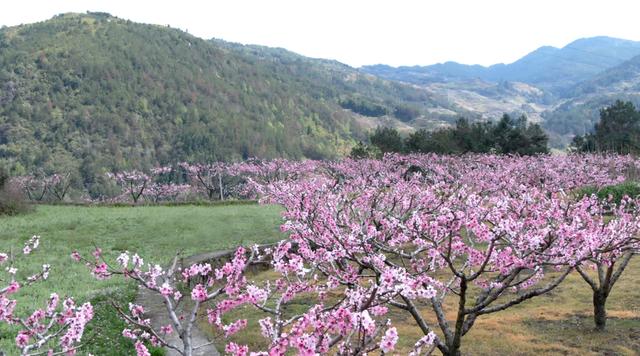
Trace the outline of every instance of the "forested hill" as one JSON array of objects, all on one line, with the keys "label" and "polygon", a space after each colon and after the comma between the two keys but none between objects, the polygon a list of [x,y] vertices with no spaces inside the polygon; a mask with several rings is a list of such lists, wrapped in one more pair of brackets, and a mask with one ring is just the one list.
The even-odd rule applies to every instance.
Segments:
[{"label": "forested hill", "polygon": [[0,161],[18,175],[36,169],[76,171],[85,180],[104,170],[145,167],[184,160],[229,160],[252,156],[261,157],[315,158],[332,157],[345,153],[369,126],[358,112],[371,116],[383,116],[392,121],[424,119],[423,112],[436,104],[426,91],[411,86],[378,79],[336,62],[306,58],[281,49],[237,45],[217,40],[206,41],[169,27],[139,24],[100,13],[58,15],[49,21],[0,29]]}]

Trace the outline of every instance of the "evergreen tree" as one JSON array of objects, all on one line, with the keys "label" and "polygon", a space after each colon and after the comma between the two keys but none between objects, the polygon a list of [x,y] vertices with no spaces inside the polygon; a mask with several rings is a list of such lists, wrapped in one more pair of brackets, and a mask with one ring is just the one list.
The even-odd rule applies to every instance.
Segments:
[{"label": "evergreen tree", "polygon": [[389,152],[402,152],[404,149],[404,145],[403,140],[399,133],[395,128],[385,127],[378,127],[370,138],[371,144],[379,149],[383,154]]},{"label": "evergreen tree", "polygon": [[631,102],[625,102],[618,100],[613,105],[600,109],[600,121],[594,125],[594,132],[583,136],[575,136],[571,145],[571,149],[575,151],[586,152],[613,152],[625,154],[632,153],[636,154],[640,152],[640,113]]},{"label": "evergreen tree", "polygon": [[433,131],[419,130],[409,135],[405,142],[406,149],[410,152],[420,152],[425,153],[429,152],[449,154],[466,153],[489,153],[531,155],[548,152],[547,144],[549,139],[546,134],[538,124],[528,124],[526,116],[522,116],[514,120],[506,113],[497,123],[489,122],[482,122],[470,123],[466,118],[457,119],[455,127],[444,128]]}]

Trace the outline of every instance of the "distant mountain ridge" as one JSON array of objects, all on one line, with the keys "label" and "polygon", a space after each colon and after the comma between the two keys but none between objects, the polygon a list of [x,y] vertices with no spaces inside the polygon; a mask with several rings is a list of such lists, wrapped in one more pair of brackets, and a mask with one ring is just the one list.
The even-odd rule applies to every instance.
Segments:
[{"label": "distant mountain ridge", "polygon": [[467,65],[454,62],[448,62],[426,66],[399,67],[395,68],[383,65],[364,66],[360,68],[363,72],[376,75],[383,78],[408,82],[415,84],[427,84],[435,82],[478,79],[497,82],[502,81],[514,81],[527,83],[550,91],[555,95],[562,96],[568,88],[605,70],[620,64],[640,54],[640,42],[602,36],[576,40],[562,48],[543,46],[510,64],[497,64],[487,67],[479,65]]},{"label": "distant mountain ridge", "polygon": [[560,135],[584,134],[590,131],[598,119],[600,109],[605,106],[610,105],[617,100],[629,101],[640,108],[640,54],[614,67],[608,69],[570,88],[566,98],[559,103],[553,110],[544,114],[545,125],[547,129]]},{"label": "distant mountain ridge", "polygon": [[573,92],[570,93],[572,97],[605,91],[616,92],[621,92],[628,91],[635,92],[640,91],[640,54],[616,66],[599,73],[591,78],[578,84],[573,88]]},{"label": "distant mountain ridge", "polygon": [[485,119],[496,119],[501,112],[527,115],[535,121],[541,122],[551,135],[551,142],[558,147],[566,145],[574,134],[583,134],[591,130],[598,117],[600,108],[612,104],[617,99],[628,100],[640,105],[640,42],[601,36],[576,40],[561,48],[543,46],[510,64],[496,64],[491,66],[467,65],[454,62],[448,62],[426,66],[416,66],[392,67],[384,65],[363,66],[359,70],[387,79],[410,83],[427,89],[434,95],[446,96],[450,102]]}]

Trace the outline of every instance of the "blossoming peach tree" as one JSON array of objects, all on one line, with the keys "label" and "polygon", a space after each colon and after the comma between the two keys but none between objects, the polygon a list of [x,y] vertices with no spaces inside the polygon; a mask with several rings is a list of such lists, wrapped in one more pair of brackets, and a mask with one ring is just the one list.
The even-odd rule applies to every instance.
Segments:
[{"label": "blossoming peach tree", "polygon": [[6,265],[6,275],[2,279],[7,285],[0,287],[0,321],[15,327],[19,330],[15,339],[15,344],[20,351],[22,355],[74,355],[79,347],[86,325],[93,317],[93,309],[90,303],[79,305],[71,298],[62,299],[53,291],[47,301],[42,301],[43,307],[30,312],[22,313],[17,312],[18,303],[13,297],[20,289],[48,278],[50,266],[44,263],[41,271],[22,279],[18,277],[21,273],[13,266],[17,259],[27,257],[40,246],[39,236],[33,236],[24,246],[21,253],[0,253],[0,264]]},{"label": "blossoming peach tree", "polygon": [[[325,289],[341,284],[347,298],[338,306],[352,312],[378,316],[380,325],[387,325],[384,316],[389,308],[407,312],[428,339],[445,355],[456,355],[460,353],[462,338],[473,326],[478,317],[503,310],[552,290],[601,242],[602,226],[622,227],[617,221],[628,216],[617,216],[607,223],[601,214],[592,208],[598,204],[597,198],[586,198],[576,201],[563,195],[529,187],[520,191],[514,188],[501,194],[485,195],[468,187],[430,181],[425,185],[419,177],[405,181],[398,179],[391,185],[389,175],[380,179],[370,176],[343,184],[321,179],[274,186],[267,190],[270,202],[277,202],[285,206],[285,229],[296,244],[295,250],[285,248],[283,260],[297,262],[283,264],[301,275],[309,268],[313,281],[327,280]],[[447,315],[442,303],[448,294],[457,299],[457,309],[453,315]],[[394,348],[388,342],[373,346],[360,345],[347,351],[357,353],[377,347],[387,351]],[[437,320],[437,326],[429,325],[419,305],[429,305]],[[372,327],[362,340],[373,340],[379,331]],[[317,339],[311,343],[317,351],[322,342]],[[434,328],[438,328],[441,336],[434,336]]]},{"label": "blossoming peach tree", "polygon": [[[248,298],[240,293],[248,285],[244,273],[248,266],[259,261],[260,257],[258,248],[247,252],[244,248],[238,248],[231,260],[219,268],[213,268],[210,263],[195,264],[179,270],[177,255],[173,260],[170,266],[166,269],[156,264],[146,264],[140,256],[125,251],[117,257],[116,264],[112,265],[103,257],[101,249],[97,248],[93,251],[91,259],[84,258],[75,250],[71,257],[76,261],[85,263],[95,278],[100,280],[118,276],[135,281],[140,287],[162,299],[169,322],[165,325],[154,326],[145,314],[145,306],[131,303],[126,307],[114,305],[117,310],[128,326],[123,332],[123,336],[133,340],[138,356],[150,354],[144,342],[171,349],[182,355],[188,355],[209,344],[193,345],[193,333],[196,321],[203,315],[202,304],[221,298]],[[247,324],[240,321],[225,325],[213,316],[220,311],[206,311],[210,321],[230,336]],[[186,288],[188,295],[181,294]],[[172,339],[172,335],[177,335],[177,340]]]},{"label": "blossoming peach tree", "polygon": [[[624,272],[633,256],[640,252],[640,214],[638,202],[627,197],[618,204],[607,202],[594,206],[594,209],[607,210],[608,214],[617,217],[602,225],[596,241],[590,241],[591,253],[576,269],[579,274],[592,290],[595,326],[597,330],[605,330],[607,318],[606,307],[606,302],[614,286]],[[588,271],[595,270],[595,276]]]},{"label": "blossoming peach tree", "polygon": [[68,193],[72,182],[70,173],[56,173],[49,175],[39,172],[40,173],[25,176],[17,177],[16,182],[22,189],[27,197],[31,201],[43,201],[48,198],[48,199],[60,201],[64,201]]}]

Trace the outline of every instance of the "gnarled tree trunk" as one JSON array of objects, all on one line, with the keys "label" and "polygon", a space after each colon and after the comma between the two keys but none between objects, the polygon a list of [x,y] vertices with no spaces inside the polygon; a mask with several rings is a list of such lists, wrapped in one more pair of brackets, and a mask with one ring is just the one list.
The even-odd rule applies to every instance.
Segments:
[{"label": "gnarled tree trunk", "polygon": [[601,290],[593,293],[594,318],[595,326],[597,330],[603,331],[606,326],[607,317],[606,308],[606,301],[608,296]]}]

